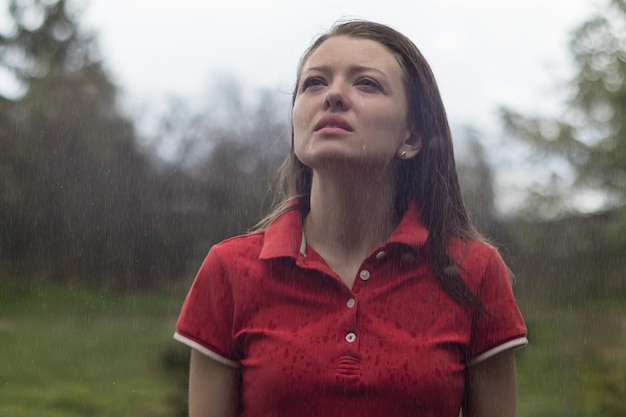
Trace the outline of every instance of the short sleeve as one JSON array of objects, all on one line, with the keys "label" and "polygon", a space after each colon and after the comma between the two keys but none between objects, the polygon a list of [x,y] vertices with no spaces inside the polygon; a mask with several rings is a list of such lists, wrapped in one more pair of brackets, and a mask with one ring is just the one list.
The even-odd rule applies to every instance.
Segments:
[{"label": "short sleeve", "polygon": [[472,327],[472,339],[468,354],[468,364],[473,365],[507,349],[522,347],[528,344],[526,326],[513,294],[511,281],[508,269],[496,249],[490,247],[487,253],[488,257],[484,271],[477,293],[478,298],[486,311],[476,311],[473,316]]},{"label": "short sleeve", "polygon": [[239,367],[238,356],[234,347],[233,329],[233,296],[223,266],[216,247],[213,247],[205,259],[186,297],[176,325],[175,339],[228,366]]}]

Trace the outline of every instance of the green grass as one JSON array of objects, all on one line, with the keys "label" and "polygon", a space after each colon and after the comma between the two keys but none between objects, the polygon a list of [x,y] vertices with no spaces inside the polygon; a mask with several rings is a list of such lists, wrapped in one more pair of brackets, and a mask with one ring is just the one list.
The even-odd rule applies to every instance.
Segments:
[{"label": "green grass", "polygon": [[522,417],[567,417],[574,416],[597,417],[626,417],[626,403],[622,400],[626,389],[626,300],[614,300],[610,302],[588,302],[565,308],[546,310],[530,309],[525,313],[529,331],[530,345],[518,355],[518,415]]},{"label": "green grass", "polygon": [[[0,417],[31,417],[115,416],[154,417],[179,415],[184,401],[188,350],[171,339],[183,295],[98,293],[93,291],[47,287],[28,289],[0,287]],[[530,345],[518,354],[518,417],[622,417],[626,415],[626,404],[622,398],[626,390],[626,299],[581,303],[567,308],[551,306],[548,302],[521,303],[529,329]]]},{"label": "green grass", "polygon": [[162,295],[125,295],[103,294],[74,289],[40,288],[31,291],[2,288],[0,292],[0,396],[0,416],[7,417],[129,416],[150,417],[174,415],[172,399],[180,388],[176,381],[169,381],[161,365],[165,352],[175,346],[172,336],[175,320],[182,298]]}]

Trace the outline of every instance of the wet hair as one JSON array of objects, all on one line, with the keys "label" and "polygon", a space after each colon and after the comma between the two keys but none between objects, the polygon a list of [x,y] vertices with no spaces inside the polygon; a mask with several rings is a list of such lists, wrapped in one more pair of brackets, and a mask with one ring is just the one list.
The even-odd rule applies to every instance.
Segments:
[{"label": "wet hair", "polygon": [[[460,276],[461,261],[452,259],[446,250],[450,238],[484,241],[483,237],[473,227],[462,199],[455,163],[451,133],[443,103],[431,68],[414,43],[407,37],[389,26],[368,21],[356,20],[336,23],[328,32],[316,38],[300,59],[292,102],[292,106],[295,100],[303,66],[314,51],[331,37],[342,36],[372,40],[381,44],[393,53],[403,70],[408,109],[408,125],[422,142],[420,152],[413,158],[401,161],[398,172],[394,210],[396,216],[399,220],[407,209],[410,202],[415,201],[420,208],[422,220],[429,233],[427,244],[431,252],[433,273],[445,291],[459,303],[476,307],[481,305]],[[291,150],[279,170],[279,193],[275,210],[259,223],[258,228],[266,227],[287,211],[298,209],[304,217],[310,209],[310,196],[313,171],[296,157],[294,150],[292,125],[292,139]]]}]

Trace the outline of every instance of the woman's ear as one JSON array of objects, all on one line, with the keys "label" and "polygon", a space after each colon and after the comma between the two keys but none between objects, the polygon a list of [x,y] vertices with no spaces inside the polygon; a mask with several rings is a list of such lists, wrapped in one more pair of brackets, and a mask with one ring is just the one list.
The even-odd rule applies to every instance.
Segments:
[{"label": "woman's ear", "polygon": [[415,131],[411,131],[407,138],[402,145],[398,150],[398,157],[405,160],[410,159],[414,157],[418,154],[422,147],[423,142],[420,134]]}]

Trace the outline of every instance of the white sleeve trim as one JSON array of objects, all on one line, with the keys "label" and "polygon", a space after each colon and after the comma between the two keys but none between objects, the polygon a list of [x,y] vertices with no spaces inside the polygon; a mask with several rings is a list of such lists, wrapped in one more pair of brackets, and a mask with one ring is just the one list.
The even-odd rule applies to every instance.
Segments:
[{"label": "white sleeve trim", "polygon": [[196,342],[182,335],[175,331],[174,339],[194,349],[216,361],[224,365],[235,368],[239,368],[240,364],[237,362],[226,358],[216,353]]},{"label": "white sleeve trim", "polygon": [[509,349],[516,348],[520,348],[528,344],[528,339],[525,337],[512,340],[505,343],[489,350],[483,353],[472,359],[468,362],[468,366],[472,366],[477,364],[497,354]]}]

